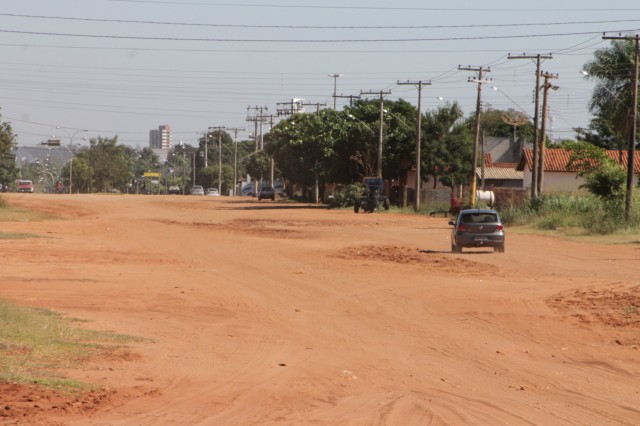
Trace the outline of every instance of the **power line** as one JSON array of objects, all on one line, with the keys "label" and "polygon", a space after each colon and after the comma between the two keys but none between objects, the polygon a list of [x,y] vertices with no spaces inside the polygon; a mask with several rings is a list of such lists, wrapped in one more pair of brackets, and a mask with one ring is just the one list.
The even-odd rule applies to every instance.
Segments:
[{"label": "power line", "polygon": [[158,0],[109,0],[113,2],[130,3],[171,4],[182,6],[186,5],[207,6],[211,6],[263,8],[284,8],[307,9],[336,9],[340,10],[344,9],[361,10],[404,11],[427,11],[460,12],[464,11],[475,12],[521,12],[525,13],[546,11],[551,12],[593,12],[616,11],[638,11],[638,8],[562,8],[550,10],[535,8],[523,9],[525,8],[445,8],[423,7],[384,7],[362,6],[330,6],[308,5],[259,4],[211,3],[207,2]]},{"label": "power line", "polygon": [[[602,31],[593,31],[558,33],[510,35],[486,36],[452,37],[404,38],[390,39],[256,39],[240,38],[236,39],[230,38],[190,38],[168,37],[136,36],[123,36],[108,34],[82,34],[12,30],[0,29],[0,33],[62,37],[102,39],[133,40],[164,41],[186,41],[190,42],[251,43],[284,43],[288,44],[305,43],[377,43],[385,42],[392,43],[440,41],[458,41],[481,40],[512,39],[557,37],[602,34]],[[622,29],[611,31],[623,33],[640,31],[640,27],[630,29]]]},{"label": "power line", "polygon": [[394,25],[360,26],[306,25],[265,25],[231,24],[202,23],[167,21],[135,20],[95,18],[87,18],[20,14],[4,13],[0,13],[0,16],[31,19],[64,20],[70,21],[87,22],[117,23],[174,26],[201,27],[228,28],[276,29],[325,29],[329,30],[342,29],[446,29],[473,28],[501,28],[531,26],[542,26],[600,24],[606,24],[632,22],[639,22],[639,19],[600,20],[592,21],[576,21],[544,22],[530,23],[532,22],[518,23],[484,24],[456,25]]}]

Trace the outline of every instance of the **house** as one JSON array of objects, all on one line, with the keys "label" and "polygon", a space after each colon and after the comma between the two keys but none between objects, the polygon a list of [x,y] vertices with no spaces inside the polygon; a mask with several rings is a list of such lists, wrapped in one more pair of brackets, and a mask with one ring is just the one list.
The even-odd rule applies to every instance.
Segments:
[{"label": "house", "polygon": [[[585,183],[584,178],[578,176],[579,169],[576,167],[568,168],[571,151],[563,149],[545,149],[544,154],[543,189],[546,192],[574,192],[580,190],[580,186]],[[533,153],[532,149],[525,148],[521,159],[516,169],[523,172],[523,188],[531,188],[532,175]],[[627,161],[628,155],[627,151],[607,150],[606,153],[610,158],[622,165],[625,170],[627,169]],[[640,152],[635,152],[634,163],[634,187],[638,182],[638,175],[640,175]]]},{"label": "house", "polygon": [[485,154],[484,158],[483,167],[476,167],[476,171],[477,187],[481,189],[508,188],[523,188],[523,171],[516,170],[517,162],[493,162],[491,154]]}]

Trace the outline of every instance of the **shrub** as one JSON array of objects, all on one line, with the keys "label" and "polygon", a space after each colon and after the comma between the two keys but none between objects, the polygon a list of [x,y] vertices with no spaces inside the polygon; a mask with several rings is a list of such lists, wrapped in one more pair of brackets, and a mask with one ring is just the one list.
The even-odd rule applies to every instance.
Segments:
[{"label": "shrub", "polygon": [[346,207],[353,206],[362,194],[363,188],[361,184],[350,184],[344,186],[337,190],[333,196],[330,200],[329,205],[332,208]]}]

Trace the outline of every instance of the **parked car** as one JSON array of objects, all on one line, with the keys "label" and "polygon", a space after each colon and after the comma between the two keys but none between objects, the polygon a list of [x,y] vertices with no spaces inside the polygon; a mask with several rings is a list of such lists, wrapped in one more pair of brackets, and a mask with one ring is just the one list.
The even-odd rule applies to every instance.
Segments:
[{"label": "parked car", "polygon": [[244,196],[248,196],[253,197],[254,195],[254,183],[252,182],[248,182],[243,185],[241,189],[241,195]]},{"label": "parked car", "polygon": [[273,187],[269,185],[262,185],[258,194],[258,200],[267,199],[275,200],[275,191]]},{"label": "parked car", "polygon": [[33,193],[34,191],[34,186],[32,181],[30,180],[24,180],[22,179],[18,181],[17,190],[17,192],[28,193]]},{"label": "parked car", "polygon": [[200,195],[204,196],[205,195],[204,190],[204,188],[200,185],[193,185],[191,189],[191,195]]},{"label": "parked car", "polygon": [[180,194],[181,192],[181,190],[179,186],[173,185],[171,186],[169,186],[168,191],[169,194]]},{"label": "parked car", "polygon": [[216,188],[208,188],[206,192],[206,195],[211,196],[218,196],[220,195],[218,189]]},{"label": "parked car", "polygon": [[470,247],[493,247],[494,251],[503,253],[505,250],[505,235],[504,226],[497,211],[488,209],[469,209],[461,211],[456,219],[449,221],[449,225],[453,225],[451,236],[451,251],[455,253],[461,253],[463,248]]}]

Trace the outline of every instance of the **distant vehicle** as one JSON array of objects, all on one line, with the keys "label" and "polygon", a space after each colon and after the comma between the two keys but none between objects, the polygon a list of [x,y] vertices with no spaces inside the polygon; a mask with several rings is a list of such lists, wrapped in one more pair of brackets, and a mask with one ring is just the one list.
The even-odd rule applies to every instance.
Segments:
[{"label": "distant vehicle", "polygon": [[456,220],[449,221],[449,225],[453,225],[451,237],[451,251],[455,253],[461,253],[463,247],[493,247],[496,252],[504,253],[505,249],[505,234],[503,224],[497,211],[488,209],[468,209],[460,212]]},{"label": "distant vehicle", "polygon": [[284,194],[284,185],[282,181],[282,180],[277,179],[274,183],[274,189],[276,194]]},{"label": "distant vehicle", "polygon": [[362,209],[366,213],[377,211],[379,211],[381,204],[385,211],[390,209],[390,202],[384,193],[384,181],[382,178],[370,177],[366,177],[363,182],[364,184],[364,191],[360,198],[354,203],[354,212],[357,213]]},{"label": "distant vehicle", "polygon": [[205,195],[203,187],[200,185],[193,185],[191,189],[191,195],[200,195],[204,196]]},{"label": "distant vehicle", "polygon": [[180,194],[181,192],[181,190],[179,186],[173,185],[171,186],[169,186],[168,191],[169,194]]},{"label": "distant vehicle", "polygon": [[206,192],[206,195],[209,196],[218,196],[220,195],[218,189],[216,188],[208,188]]},{"label": "distant vehicle", "polygon": [[251,197],[255,195],[254,188],[254,183],[252,182],[247,182],[249,183],[244,184],[241,189],[241,195],[244,196],[251,196]]},{"label": "distant vehicle", "polygon": [[28,193],[33,193],[34,191],[34,186],[32,181],[30,180],[18,180],[17,192]]},{"label": "distant vehicle", "polygon": [[275,191],[273,187],[269,185],[262,185],[259,192],[258,196],[258,200],[267,199],[275,200]]}]

